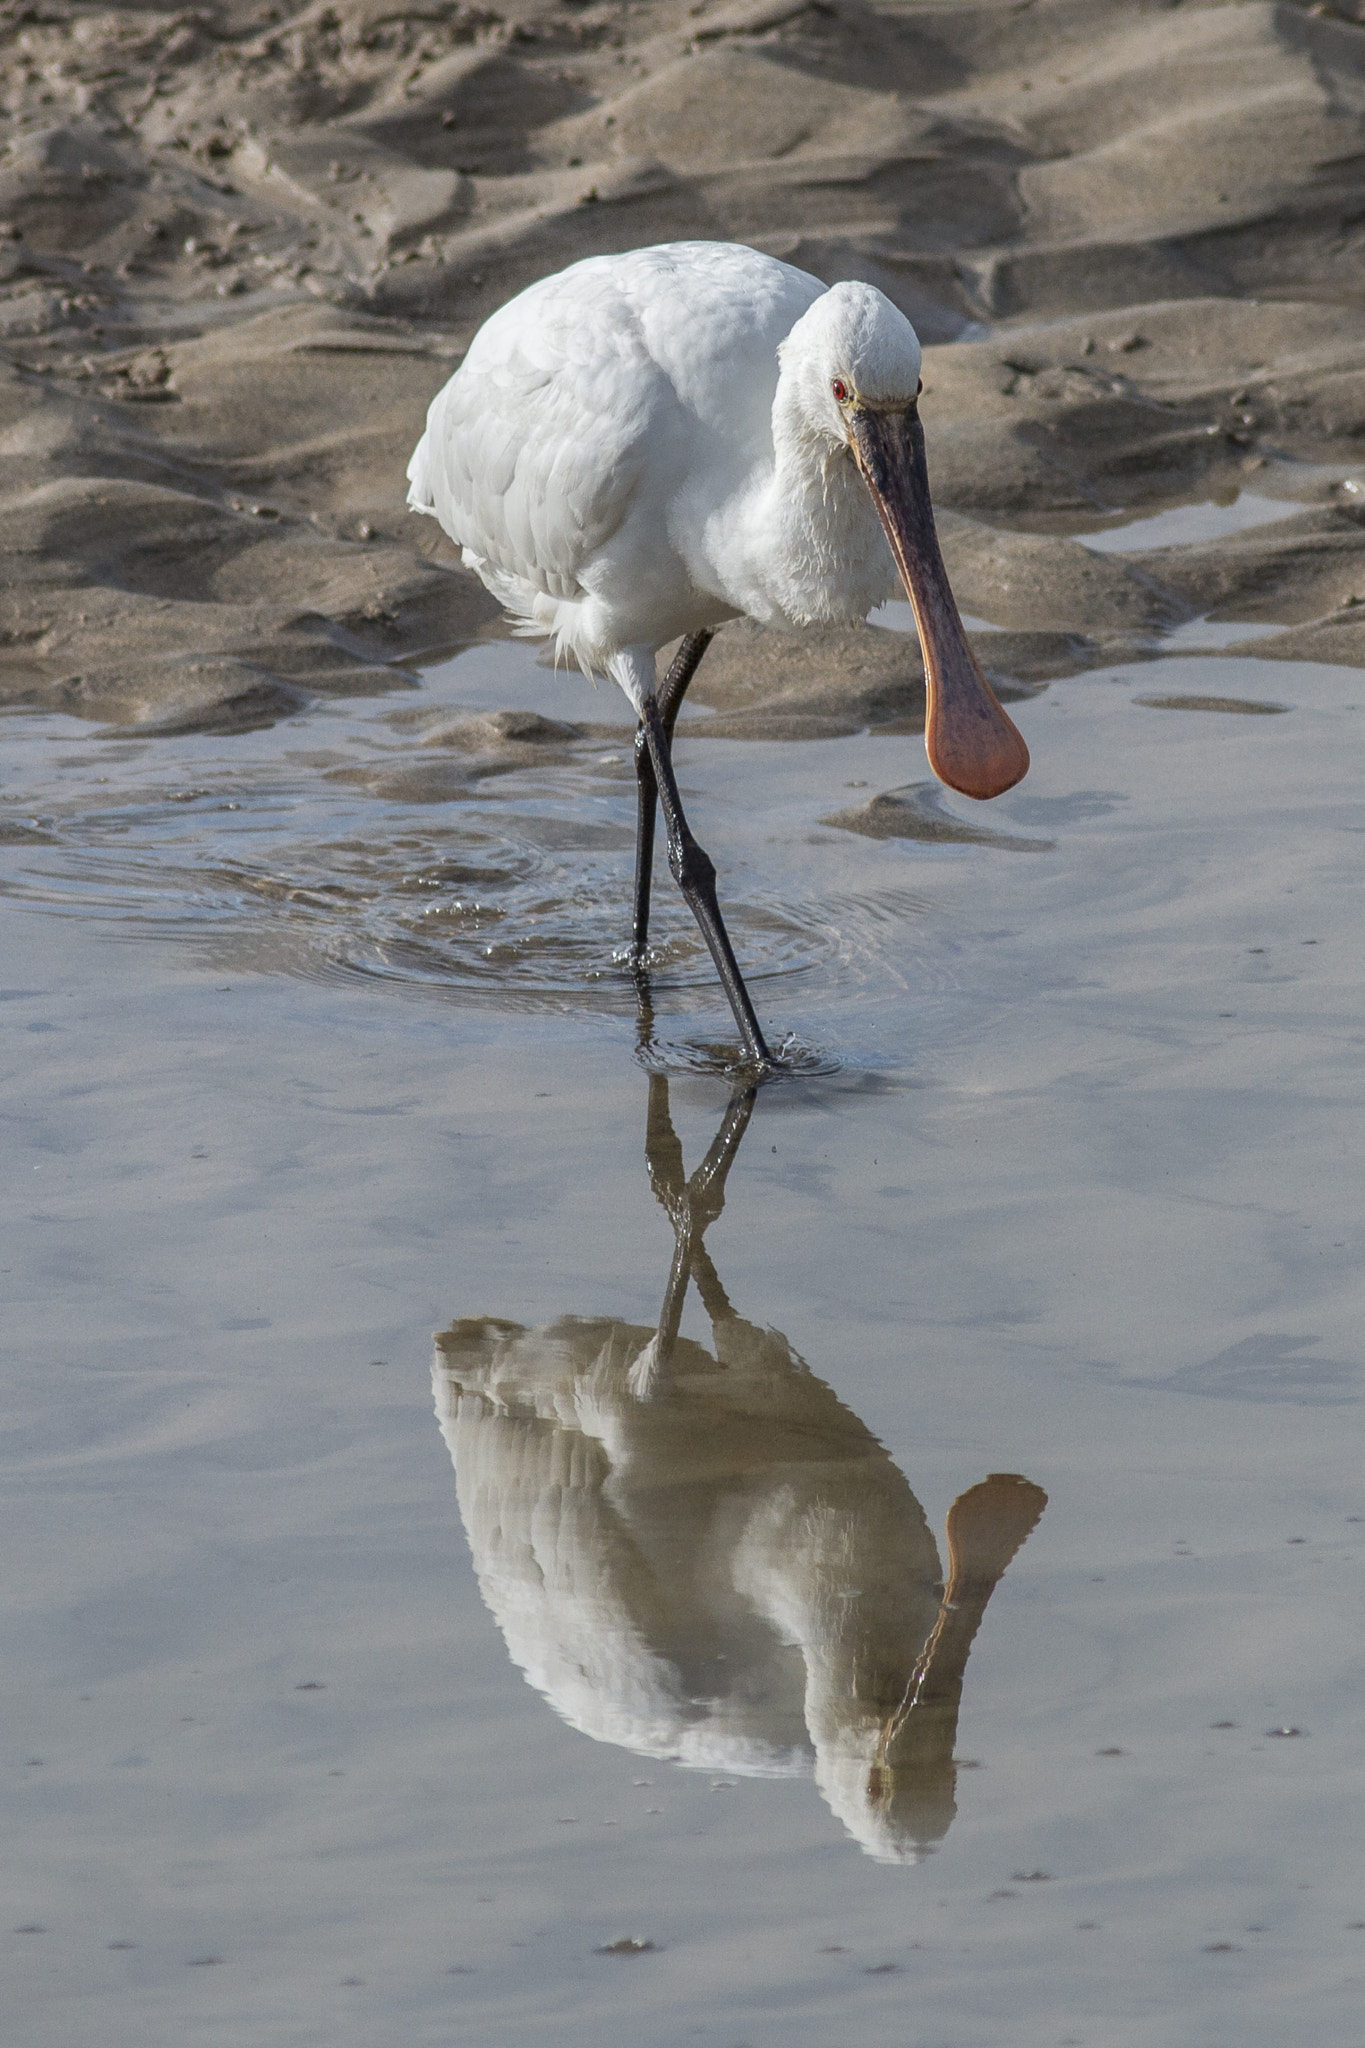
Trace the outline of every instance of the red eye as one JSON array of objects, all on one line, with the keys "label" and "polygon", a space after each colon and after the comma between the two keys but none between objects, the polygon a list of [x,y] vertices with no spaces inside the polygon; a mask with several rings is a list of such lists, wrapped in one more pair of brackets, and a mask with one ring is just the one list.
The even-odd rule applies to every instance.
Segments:
[{"label": "red eye", "polygon": [[834,379],[831,386],[832,394],[837,402],[841,404],[845,402],[848,396],[848,389],[843,379]]}]

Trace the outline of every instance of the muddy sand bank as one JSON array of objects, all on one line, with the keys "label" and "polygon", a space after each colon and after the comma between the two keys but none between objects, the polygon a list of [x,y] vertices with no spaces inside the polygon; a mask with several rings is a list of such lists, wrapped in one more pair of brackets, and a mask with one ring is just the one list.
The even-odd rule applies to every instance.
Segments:
[{"label": "muddy sand bank", "polygon": [[[411,686],[421,657],[500,629],[494,604],[403,504],[402,471],[426,407],[486,313],[536,276],[590,253],[682,236],[739,237],[833,280],[869,278],[902,304],[929,344],[924,415],[948,561],[964,612],[1002,629],[977,644],[1003,689],[1158,650],[1165,630],[1198,617],[1280,626],[1257,653],[1365,663],[1364,30],[1345,5],[1137,5],[1131,0],[868,6],[857,0],[762,0],[756,5],[502,0],[498,8],[419,0],[117,9],[52,1],[0,8],[5,83],[0,192],[0,442],[5,452],[0,698],[162,732],[258,727],[322,695]],[[826,635],[800,663],[729,628],[697,690],[729,737],[913,722],[921,693],[914,644],[876,632]],[[1279,519],[1193,547],[1091,552],[1074,538],[1182,498],[1231,499],[1244,490],[1283,504]]]}]

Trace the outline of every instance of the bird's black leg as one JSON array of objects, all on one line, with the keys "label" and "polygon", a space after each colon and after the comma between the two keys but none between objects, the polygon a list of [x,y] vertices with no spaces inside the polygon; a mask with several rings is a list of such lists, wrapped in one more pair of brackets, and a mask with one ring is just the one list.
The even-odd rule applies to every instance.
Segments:
[{"label": "bird's black leg", "polygon": [[765,1041],[733,952],[717,901],[714,864],[692,835],[684,814],[672,766],[669,739],[656,698],[644,700],[641,727],[650,756],[666,826],[670,869],[704,936],[733,1011],[750,1061],[766,1071],[776,1066]]},{"label": "bird's black leg", "polygon": [[[641,724],[637,729],[634,746],[637,781],[637,843],[631,943],[631,964],[638,969],[644,965],[650,906],[657,791],[655,772]],[[714,634],[708,629],[684,637],[655,697],[670,750],[674,726],[682,699]]]},{"label": "bird's black leg", "polygon": [[644,967],[647,944],[655,831],[657,784],[645,736],[643,723],[637,726],[634,744],[635,769],[637,778],[637,834],[630,958],[630,964],[638,973]]}]

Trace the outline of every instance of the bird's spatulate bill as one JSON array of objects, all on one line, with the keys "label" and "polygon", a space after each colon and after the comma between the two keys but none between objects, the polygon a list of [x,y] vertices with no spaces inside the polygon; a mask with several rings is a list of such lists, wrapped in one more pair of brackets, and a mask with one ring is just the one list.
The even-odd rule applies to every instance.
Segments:
[{"label": "bird's spatulate bill", "polygon": [[916,411],[883,413],[859,409],[852,420],[856,456],[875,503],[916,618],[924,660],[927,701],[926,747],[933,772],[948,786],[978,800],[997,796],[1019,782],[1028,770],[1029,754],[1024,740],[995,697],[971,650],[947,579],[932,514],[922,427]]}]

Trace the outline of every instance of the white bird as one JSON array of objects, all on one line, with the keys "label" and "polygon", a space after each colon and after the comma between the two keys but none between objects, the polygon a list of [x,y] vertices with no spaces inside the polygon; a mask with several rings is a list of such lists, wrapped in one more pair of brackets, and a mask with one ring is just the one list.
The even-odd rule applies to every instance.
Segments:
[{"label": "white bird", "polygon": [[[740,615],[781,626],[860,621],[903,580],[918,626],[926,673],[929,764],[948,785],[979,799],[1002,793],[1027,772],[1028,749],[993,695],[967,643],[937,546],[918,409],[922,350],[911,325],[881,292],[859,282],[826,287],[814,277],[739,244],[679,243],[584,260],[528,288],[485,322],[456,373],[435,398],[409,468],[409,505],[436,518],[524,634],[548,636],[586,672],[607,674],[623,688],[640,720],[635,749],[639,801],[632,962],[645,964],[656,799],[663,803],[670,867],[710,948],[752,1063],[764,1071],[773,1065],[718,910],[713,864],[689,831],[671,764],[672,731],[683,695],[717,626]],[[656,653],[681,636],[681,645],[663,681],[656,680]]]}]

